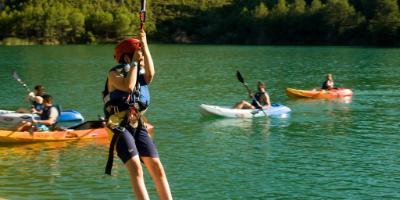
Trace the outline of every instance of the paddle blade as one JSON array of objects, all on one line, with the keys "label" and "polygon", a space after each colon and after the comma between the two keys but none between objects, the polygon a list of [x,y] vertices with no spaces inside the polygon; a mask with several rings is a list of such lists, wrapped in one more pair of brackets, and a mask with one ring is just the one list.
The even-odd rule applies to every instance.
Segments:
[{"label": "paddle blade", "polygon": [[27,85],[22,81],[16,71],[14,69],[12,76],[13,78],[25,88],[27,92],[31,92]]},{"label": "paddle blade", "polygon": [[244,84],[244,80],[240,72],[238,70],[236,74],[238,80],[242,83]]},{"label": "paddle blade", "polygon": [[16,72],[17,71],[13,71],[13,75],[12,73],[13,78],[19,82],[21,81],[21,80]]}]

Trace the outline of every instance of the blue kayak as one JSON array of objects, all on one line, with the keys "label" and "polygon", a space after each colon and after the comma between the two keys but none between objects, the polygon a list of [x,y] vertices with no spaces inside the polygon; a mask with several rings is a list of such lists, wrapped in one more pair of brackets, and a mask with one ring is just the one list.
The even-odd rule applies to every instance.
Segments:
[{"label": "blue kayak", "polygon": [[63,122],[78,121],[83,122],[84,120],[83,116],[78,111],[72,110],[63,110],[61,113],[60,117],[59,118],[59,122]]}]

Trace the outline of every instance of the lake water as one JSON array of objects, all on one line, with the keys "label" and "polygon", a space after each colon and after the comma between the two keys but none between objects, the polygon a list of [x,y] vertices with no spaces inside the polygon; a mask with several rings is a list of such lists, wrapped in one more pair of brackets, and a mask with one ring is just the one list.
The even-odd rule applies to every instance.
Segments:
[{"label": "lake water", "polygon": [[[385,48],[328,47],[220,46],[196,45],[150,45],[156,68],[156,77],[151,85],[152,103],[146,115],[155,127],[154,136],[175,199],[400,199],[400,136],[399,132],[400,100],[400,49]],[[127,172],[120,161],[115,162],[112,176],[104,175],[108,144],[107,140],[86,141],[0,146],[0,198],[11,199],[129,199],[133,198]],[[42,83],[46,89],[64,109],[75,109],[82,113],[88,121],[102,115],[101,93],[108,69],[114,65],[112,58],[113,45],[81,46],[20,46],[12,47],[0,46],[0,109],[13,109],[29,105],[23,99],[27,92],[10,76],[14,69],[30,87]],[[199,114],[199,104],[230,105],[246,97],[246,90],[235,77],[236,70],[240,70],[246,81],[254,90],[258,79],[265,82],[272,102],[284,104],[293,110],[288,118],[229,119],[205,118]],[[333,73],[336,86],[352,88],[354,93],[353,99],[347,101],[333,100],[289,100],[283,90],[288,87],[307,89],[320,87],[326,73]],[[151,180],[146,172],[146,182],[152,199],[158,198]]]}]

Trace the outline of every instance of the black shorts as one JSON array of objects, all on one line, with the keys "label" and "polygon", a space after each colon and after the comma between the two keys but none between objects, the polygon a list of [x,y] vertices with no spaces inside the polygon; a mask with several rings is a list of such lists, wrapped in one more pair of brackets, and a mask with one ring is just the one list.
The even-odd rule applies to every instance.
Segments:
[{"label": "black shorts", "polygon": [[138,155],[141,157],[152,157],[154,158],[159,157],[156,147],[153,141],[149,135],[145,126],[140,126],[136,129],[129,126],[124,129],[117,128],[112,130],[114,132],[118,131],[120,135],[118,140],[116,144],[116,148],[118,157],[125,163],[134,156]]}]

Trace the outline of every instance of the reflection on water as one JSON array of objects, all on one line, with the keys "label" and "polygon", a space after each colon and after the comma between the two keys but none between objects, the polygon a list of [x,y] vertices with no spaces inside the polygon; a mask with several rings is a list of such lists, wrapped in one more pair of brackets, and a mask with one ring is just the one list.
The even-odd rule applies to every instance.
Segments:
[{"label": "reflection on water", "polygon": [[252,133],[255,129],[259,133],[263,135],[268,135],[268,131],[270,124],[270,119],[266,118],[264,118],[261,120],[248,119],[238,118],[239,119],[233,118],[225,118],[227,119],[222,119],[208,120],[208,122],[204,123],[205,125],[205,129],[207,129],[216,134],[226,132],[230,130],[235,130],[236,133],[238,131],[246,135]]},{"label": "reflection on water", "polygon": [[239,132],[244,135],[257,134],[266,136],[270,134],[270,127],[275,127],[284,128],[290,126],[290,115],[284,115],[286,116],[277,117],[269,118],[271,117],[248,118],[210,118],[202,117],[200,121],[203,125],[203,129],[208,130],[213,134],[224,134],[228,132]]},{"label": "reflection on water", "polygon": [[[8,145],[2,144],[0,147],[0,166],[1,172],[0,183],[2,187],[1,197],[17,197],[23,199],[29,198],[52,199],[64,198],[75,190],[80,189],[76,188],[71,191],[65,190],[74,186],[81,181],[83,177],[78,177],[84,175],[86,180],[95,180],[95,176],[87,176],[93,173],[93,168],[97,168],[97,159],[93,159],[93,153],[102,152],[106,149],[108,143],[107,139],[96,139],[94,140],[88,140],[61,142],[50,142],[26,144],[18,144]],[[29,192],[20,192],[29,188]],[[70,195],[72,199],[75,194]],[[32,197],[32,191],[35,191]],[[100,172],[95,173],[100,175]],[[83,192],[81,191],[76,194]]]},{"label": "reflection on water", "polygon": [[317,103],[321,102],[332,103],[336,103],[349,104],[351,103],[353,98],[351,97],[346,97],[344,98],[327,99],[323,99],[305,98],[290,98],[290,101],[297,102],[301,104],[304,103]]},{"label": "reflection on water", "polygon": [[[204,121],[207,126],[213,126],[218,128],[235,127],[241,128],[245,130],[251,129],[251,128],[253,124],[253,119],[241,118],[225,118],[211,119],[203,118],[203,123]],[[268,123],[269,120],[264,120]]]}]

